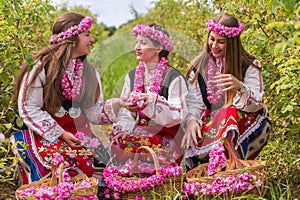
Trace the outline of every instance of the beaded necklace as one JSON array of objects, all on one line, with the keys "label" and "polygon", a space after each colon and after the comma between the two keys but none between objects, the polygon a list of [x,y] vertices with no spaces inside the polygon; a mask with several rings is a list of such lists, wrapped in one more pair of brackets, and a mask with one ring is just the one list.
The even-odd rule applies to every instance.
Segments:
[{"label": "beaded necklace", "polygon": [[83,80],[82,82],[83,68],[83,63],[81,59],[79,58],[78,58],[70,61],[70,63],[67,68],[67,69],[64,74],[61,81],[62,93],[62,94],[66,99],[70,100],[74,99],[79,96],[82,86]]},{"label": "beaded necklace", "polygon": [[[212,78],[217,75],[216,74],[219,68],[218,66],[217,68],[216,62],[215,62],[213,57],[211,56],[208,61],[207,74],[207,89],[206,87],[208,97],[207,98],[210,103],[215,105],[219,103],[223,98],[223,94],[221,90],[222,89],[221,86],[216,85],[214,84]],[[220,60],[221,62],[220,68],[222,71],[223,65],[224,67],[222,60]]]},{"label": "beaded necklace", "polygon": [[[159,62],[158,61],[157,67],[154,73],[154,75],[149,91],[153,93],[158,94],[160,90],[162,81],[163,79],[163,75],[164,75],[168,65],[168,61],[166,58],[162,57]],[[143,93],[144,92],[144,77],[145,69],[144,62],[140,61],[139,64],[136,69],[135,76],[133,92]],[[143,117],[146,117],[142,114],[143,113],[139,111],[139,115]]]}]

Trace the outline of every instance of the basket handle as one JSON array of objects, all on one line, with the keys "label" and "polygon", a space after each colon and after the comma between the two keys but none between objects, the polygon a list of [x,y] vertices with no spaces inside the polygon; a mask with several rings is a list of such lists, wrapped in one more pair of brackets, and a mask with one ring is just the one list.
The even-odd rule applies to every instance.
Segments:
[{"label": "basket handle", "polygon": [[149,152],[153,159],[156,171],[156,175],[159,175],[159,162],[156,154],[150,147],[146,146],[141,146],[137,148],[134,158],[134,170],[138,169],[137,168],[137,164],[138,160],[139,151],[143,149]]},{"label": "basket handle", "polygon": [[[57,166],[52,166],[52,175],[51,177],[49,186],[51,187],[55,187],[54,186],[59,184],[63,182],[62,173],[63,175],[64,162],[62,162]],[[58,183],[57,184],[57,179],[55,175],[55,173],[58,168],[59,175],[58,179]]]},{"label": "basket handle", "polygon": [[228,138],[223,138],[223,144],[225,148],[226,149],[227,149],[229,156],[229,166],[225,169],[231,170],[241,167],[242,167],[242,163],[239,160],[235,153],[230,144],[230,142]]}]

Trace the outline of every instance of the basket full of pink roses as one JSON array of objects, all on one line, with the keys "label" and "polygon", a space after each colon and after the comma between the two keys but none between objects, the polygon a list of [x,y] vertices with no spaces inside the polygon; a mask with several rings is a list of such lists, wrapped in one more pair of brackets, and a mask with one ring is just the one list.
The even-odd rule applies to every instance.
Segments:
[{"label": "basket full of pink roses", "polygon": [[54,157],[52,161],[51,178],[44,178],[34,182],[27,184],[22,185],[17,189],[15,193],[17,199],[21,200],[38,199],[42,199],[55,200],[62,199],[77,200],[81,199],[92,200],[97,200],[98,184],[98,180],[92,177],[88,177],[84,174],[79,174],[71,178],[65,167],[66,163],[64,161],[64,157],[57,153]]},{"label": "basket full of pink roses", "polygon": [[[267,181],[266,165],[264,161],[258,160],[244,160],[238,159],[232,148],[228,139],[223,138],[209,154],[209,163],[205,163],[187,172],[185,176],[187,183],[184,183],[183,192],[189,196],[204,196],[214,198],[219,197],[222,199],[231,199],[234,197],[245,195],[249,193],[256,194],[262,196],[265,194]],[[230,158],[227,161],[224,150],[227,149]]]},{"label": "basket full of pink roses", "polygon": [[[103,174],[104,179],[114,198],[115,199],[134,199],[139,196],[148,199],[152,199],[154,195],[161,195],[159,196],[167,195],[171,191],[179,191],[182,186],[181,183],[183,182],[182,177],[182,169],[180,166],[168,165],[160,166],[156,153],[150,148],[146,146],[142,146],[138,148],[133,161],[130,160],[122,166],[109,166],[104,169]],[[154,164],[139,160],[138,161],[139,151],[149,152],[153,160]]]}]

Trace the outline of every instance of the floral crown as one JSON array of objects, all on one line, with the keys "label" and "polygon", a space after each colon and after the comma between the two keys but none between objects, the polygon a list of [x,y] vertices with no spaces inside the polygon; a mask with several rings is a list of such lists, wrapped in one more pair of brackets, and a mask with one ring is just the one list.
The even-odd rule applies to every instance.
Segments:
[{"label": "floral crown", "polygon": [[53,44],[57,43],[62,42],[62,41],[72,37],[75,35],[77,35],[85,31],[90,28],[93,22],[93,20],[91,17],[87,16],[88,17],[83,18],[79,24],[71,27],[64,31],[59,33],[60,34],[55,34],[51,36],[50,43]]},{"label": "floral crown", "polygon": [[239,22],[238,23],[238,27],[229,27],[222,24],[216,23],[213,18],[207,21],[206,25],[210,31],[214,31],[215,32],[219,35],[229,37],[234,37],[238,36],[243,32],[244,28],[243,24]]},{"label": "floral crown", "polygon": [[133,36],[137,37],[137,35],[140,35],[151,38],[152,39],[159,42],[165,49],[166,50],[171,52],[174,47],[174,46],[169,37],[164,33],[160,31],[143,24],[137,24],[132,30],[132,32]]}]

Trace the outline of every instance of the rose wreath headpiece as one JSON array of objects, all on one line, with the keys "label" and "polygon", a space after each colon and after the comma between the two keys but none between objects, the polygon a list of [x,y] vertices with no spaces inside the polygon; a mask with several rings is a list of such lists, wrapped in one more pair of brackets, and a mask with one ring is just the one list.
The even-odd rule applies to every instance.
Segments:
[{"label": "rose wreath headpiece", "polygon": [[55,34],[51,36],[50,43],[53,44],[57,43],[62,42],[62,41],[72,37],[86,31],[86,30],[90,28],[93,22],[93,20],[91,17],[87,16],[88,17],[83,18],[79,24],[71,27],[64,31],[59,33],[60,34]]},{"label": "rose wreath headpiece", "polygon": [[133,36],[137,37],[137,35],[140,35],[151,38],[152,39],[159,42],[165,49],[166,50],[170,52],[174,47],[174,46],[170,39],[166,34],[147,25],[141,24],[137,24],[132,30],[132,32]]},{"label": "rose wreath headpiece", "polygon": [[238,36],[243,32],[244,28],[243,24],[239,22],[238,23],[238,27],[229,27],[222,24],[216,23],[214,19],[213,18],[207,21],[206,25],[210,31],[214,31],[215,32],[219,35],[229,37],[234,37]]}]

